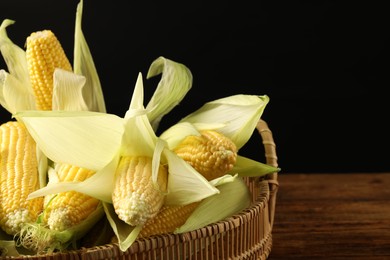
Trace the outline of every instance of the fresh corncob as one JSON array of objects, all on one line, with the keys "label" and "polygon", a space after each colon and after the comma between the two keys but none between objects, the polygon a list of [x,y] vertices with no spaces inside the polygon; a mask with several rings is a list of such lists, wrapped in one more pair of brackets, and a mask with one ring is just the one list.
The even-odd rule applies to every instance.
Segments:
[{"label": "fresh corncob", "polygon": [[9,234],[14,235],[18,233],[23,224],[35,222],[38,216],[42,211],[43,205],[43,198],[36,198],[31,200],[27,200],[28,195],[39,188],[38,163],[36,153],[36,145],[34,141],[23,124],[15,121],[10,121],[0,125],[0,144],[1,142],[0,154],[0,225],[3,230]]},{"label": "fresh corncob", "polygon": [[165,194],[167,190],[167,182],[168,174],[167,170],[164,166],[160,165],[157,181],[158,186],[153,184],[152,177],[152,158],[141,156],[124,156],[121,159],[116,172],[114,190],[112,196],[113,204],[115,211],[119,218],[128,224],[133,226],[142,225],[149,219],[155,216],[163,205]]},{"label": "fresh corncob", "polygon": [[164,205],[156,216],[147,221],[140,232],[139,237],[147,237],[152,235],[156,235],[170,233],[174,231],[178,227],[184,224],[188,218],[199,204],[201,202],[195,202],[190,204],[181,206],[166,206]]},{"label": "fresh corncob", "polygon": [[[202,130],[200,136],[187,136],[174,150],[177,155],[186,161],[208,180],[211,180],[224,175],[233,167],[236,161],[237,151],[235,144],[227,137],[213,130]],[[170,206],[164,205],[156,216],[147,221],[140,232],[140,236],[144,237],[172,232],[177,228],[184,224],[188,218],[196,208],[200,202],[195,202],[187,205],[177,206]]]},{"label": "fresh corncob", "polygon": [[202,130],[200,136],[191,135],[186,137],[174,150],[177,155],[183,159],[193,167],[208,180],[214,179],[223,175],[227,172],[232,169],[236,161],[237,155],[237,149],[235,144],[230,139],[214,130]]},{"label": "fresh corncob", "polygon": [[33,32],[26,40],[26,55],[30,79],[36,100],[36,106],[38,110],[52,110],[53,81],[53,74],[55,69],[58,68],[63,69],[68,71],[72,71],[72,67],[60,43],[54,33],[49,30]]},{"label": "fresh corncob", "polygon": [[[82,234],[102,216],[102,208],[100,207],[100,200],[78,192],[72,191],[62,192],[62,193],[46,195],[44,198],[44,205],[43,212],[36,223],[23,226],[20,235],[19,241],[21,245],[37,252],[50,252],[56,250],[63,250],[73,241],[79,239]],[[34,92],[37,110],[52,110],[52,100],[54,84],[54,72],[57,68],[69,71],[72,71],[72,67],[64,52],[60,43],[54,34],[49,30],[43,30],[31,34],[26,41],[26,56],[31,84]],[[59,182],[81,182],[93,175],[95,172],[91,170],[67,164],[54,162],[54,168]]]},{"label": "fresh corncob", "polygon": [[[26,40],[26,55],[31,82],[36,100],[37,109],[42,110],[52,110],[53,79],[53,73],[56,68],[72,71],[71,65],[59,41],[52,31],[48,30],[33,32]],[[49,195],[45,197],[45,208],[43,218],[44,223],[52,230],[62,231],[79,223],[95,210],[100,201],[87,195],[71,191],[58,194],[54,196]],[[91,176],[94,172],[90,170],[66,164],[55,164],[56,169],[60,182],[65,181],[82,181]],[[50,203],[46,202],[50,199]]]},{"label": "fresh corncob", "polygon": [[[95,223],[101,219],[104,213],[99,200],[90,196],[74,191],[68,191],[44,196],[44,206],[42,214],[39,217],[38,221],[22,226],[18,240],[20,245],[33,251],[37,254],[42,254],[64,250],[84,236]],[[81,182],[95,174],[95,171],[63,163],[56,163],[54,171],[56,176],[55,181],[64,182]]]},{"label": "fresh corncob", "polygon": [[[95,211],[100,201],[97,199],[81,193],[73,191],[69,191],[56,194],[53,196],[49,195],[45,196],[45,206],[42,221],[50,230],[63,231],[78,224],[87,218],[91,213]],[[56,164],[56,171],[58,175],[58,180],[61,182],[83,181],[91,176],[95,173],[94,171],[63,163],[61,164]]]}]

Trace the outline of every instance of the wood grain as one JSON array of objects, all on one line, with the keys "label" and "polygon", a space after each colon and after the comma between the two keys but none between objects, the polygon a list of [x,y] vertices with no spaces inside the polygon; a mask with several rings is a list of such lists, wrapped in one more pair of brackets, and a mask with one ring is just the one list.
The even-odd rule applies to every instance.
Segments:
[{"label": "wood grain", "polygon": [[273,245],[269,259],[390,259],[390,173],[324,174],[285,174],[280,173],[278,178],[280,186],[278,190],[273,231]]}]

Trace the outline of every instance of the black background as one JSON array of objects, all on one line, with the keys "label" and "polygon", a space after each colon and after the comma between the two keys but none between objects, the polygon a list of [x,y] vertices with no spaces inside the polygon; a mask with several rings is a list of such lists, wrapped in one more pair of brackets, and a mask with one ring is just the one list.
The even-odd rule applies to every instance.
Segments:
[{"label": "black background", "polygon": [[[165,117],[160,130],[170,125],[208,101],[240,93],[270,96],[270,101],[262,117],[267,121],[276,141],[279,164],[283,172],[360,172],[389,171],[389,114],[387,89],[389,85],[389,62],[388,43],[389,29],[385,24],[388,13],[380,1],[353,2],[347,1],[189,1],[100,1],[84,0],[83,30],[93,56],[102,84],[108,112],[123,116],[128,107],[138,72],[142,72],[145,77],[150,64],[158,57],[162,56],[184,64],[192,71],[194,79],[192,88],[181,104]],[[30,1],[12,0],[1,1],[0,20],[8,18],[17,22],[6,29],[11,39],[20,46],[24,46],[25,39],[31,32],[49,28],[58,36],[71,62],[73,57],[74,24],[77,0],[57,1],[42,0]],[[264,154],[257,134],[239,153],[257,160],[263,160]],[[158,82],[158,78],[144,81],[146,98],[145,104]],[[3,108],[0,115],[2,122],[9,120],[10,116]],[[6,69],[4,62],[0,58],[0,68]]]}]

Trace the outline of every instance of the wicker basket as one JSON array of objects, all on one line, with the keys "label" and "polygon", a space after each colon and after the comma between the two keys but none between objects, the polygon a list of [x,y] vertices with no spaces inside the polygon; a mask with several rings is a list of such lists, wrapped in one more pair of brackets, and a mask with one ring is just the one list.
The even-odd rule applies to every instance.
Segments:
[{"label": "wicker basket", "polygon": [[[277,173],[273,173],[264,178],[247,178],[246,182],[253,195],[252,199],[253,203],[249,208],[223,221],[211,224],[201,229],[181,234],[166,234],[147,238],[137,239],[126,252],[122,252],[116,244],[110,244],[60,253],[36,256],[25,256],[11,259],[40,259],[63,260],[88,259],[92,260],[111,259],[176,259],[207,259],[211,260],[232,259],[266,259],[271,252],[272,242],[272,229],[275,210],[276,196],[278,188]],[[278,167],[275,145],[272,134],[265,121],[261,120],[256,127],[263,141],[266,163]]]}]

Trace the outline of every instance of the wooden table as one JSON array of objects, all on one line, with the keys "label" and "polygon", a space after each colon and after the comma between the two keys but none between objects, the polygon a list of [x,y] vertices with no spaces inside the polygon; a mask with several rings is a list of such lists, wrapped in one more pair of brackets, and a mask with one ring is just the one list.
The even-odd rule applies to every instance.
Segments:
[{"label": "wooden table", "polygon": [[324,174],[287,174],[280,173],[278,178],[279,184],[277,198],[273,231],[273,244],[271,253],[268,259],[390,259],[390,173]]}]

